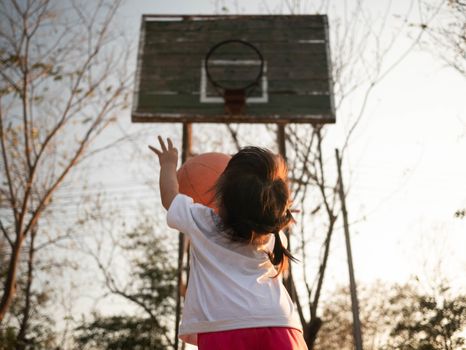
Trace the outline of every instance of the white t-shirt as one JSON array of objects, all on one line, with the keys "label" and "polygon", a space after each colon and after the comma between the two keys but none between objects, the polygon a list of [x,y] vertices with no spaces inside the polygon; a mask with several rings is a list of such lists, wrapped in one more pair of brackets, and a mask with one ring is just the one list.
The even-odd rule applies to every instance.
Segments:
[{"label": "white t-shirt", "polygon": [[[178,193],[172,202],[167,215],[167,222],[169,226],[186,234],[190,239],[190,268],[189,281],[179,333],[183,341],[196,345],[198,333],[258,327],[289,327],[302,330],[294,305],[282,282],[280,277],[274,278],[276,271],[264,250],[251,244],[232,242],[218,227],[220,219],[212,209],[196,203],[189,197]],[[273,247],[273,234],[271,239],[267,245]]]}]

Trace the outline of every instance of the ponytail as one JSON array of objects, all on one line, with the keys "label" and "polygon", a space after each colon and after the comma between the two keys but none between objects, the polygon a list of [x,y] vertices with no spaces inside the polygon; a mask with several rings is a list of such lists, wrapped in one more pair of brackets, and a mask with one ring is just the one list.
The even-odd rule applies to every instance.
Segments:
[{"label": "ponytail", "polygon": [[271,262],[274,266],[278,266],[278,271],[276,277],[288,268],[289,260],[296,262],[296,258],[291,254],[287,248],[283,246],[280,236],[278,231],[274,233],[275,241],[274,243],[273,252],[269,253],[269,258]]}]

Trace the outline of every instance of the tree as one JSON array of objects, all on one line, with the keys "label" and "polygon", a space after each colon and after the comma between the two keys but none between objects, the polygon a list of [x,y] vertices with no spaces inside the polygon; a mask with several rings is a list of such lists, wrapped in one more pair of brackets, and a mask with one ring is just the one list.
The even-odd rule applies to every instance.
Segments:
[{"label": "tree", "polygon": [[[361,321],[365,338],[365,349],[380,350],[410,349],[439,350],[462,349],[465,339],[461,334],[466,328],[466,296],[462,294],[453,296],[448,293],[448,287],[438,286],[439,293],[424,293],[417,286],[410,283],[398,285],[385,285],[379,282],[372,285],[361,285],[360,291]],[[346,287],[338,287],[324,303],[322,313],[323,323],[322,330],[316,342],[316,349],[336,350],[341,349],[353,349],[352,332],[352,323],[350,299]]]},{"label": "tree", "polygon": [[434,23],[421,23],[419,24],[428,34],[427,40],[423,42],[425,48],[440,58],[449,66],[453,68],[464,77],[466,77],[466,2],[463,0],[442,0],[438,1],[434,4],[420,0],[420,7],[423,17],[431,15],[433,13],[438,13],[438,20]]},{"label": "tree", "polygon": [[85,321],[76,329],[75,340],[80,349],[165,349],[173,344],[170,338],[172,334],[173,315],[175,308],[176,279],[177,271],[173,252],[164,237],[153,235],[154,223],[148,220],[141,223],[127,234],[123,242],[113,242],[122,248],[124,253],[129,257],[131,274],[124,283],[117,283],[120,278],[112,273],[108,267],[112,264],[104,264],[99,256],[91,252],[104,276],[105,284],[108,293],[122,298],[136,307],[138,311],[130,315],[119,315],[103,316],[95,312],[92,321]]},{"label": "tree", "polygon": [[[0,224],[2,239],[6,248],[6,268],[1,277],[2,293],[0,304],[0,325],[4,322],[13,300],[19,293],[14,290],[20,288],[18,273],[26,273],[24,289],[25,303],[17,335],[21,339],[28,332],[35,258],[37,240],[43,245],[60,239],[42,236],[41,224],[50,213],[49,208],[54,199],[54,195],[81,161],[95,152],[90,150],[96,139],[116,118],[116,113],[127,104],[129,76],[125,69],[127,54],[117,55],[116,37],[111,35],[111,24],[121,1],[98,1],[86,7],[72,1],[66,4],[58,1],[46,0],[22,2],[11,0],[0,3],[0,77],[0,124],[1,170],[3,181],[0,185],[0,194],[2,217]],[[21,269],[21,261],[27,261],[27,269]],[[23,251],[27,245],[29,252]]]},{"label": "tree", "polygon": [[[47,314],[45,308],[50,305],[51,290],[47,282],[40,290],[31,290],[29,280],[30,276],[27,274],[17,279],[17,289],[16,302],[12,304],[4,323],[5,327],[0,327],[0,350],[9,350],[26,348],[43,349],[53,349],[56,343],[56,338],[53,329],[54,322]],[[3,253],[4,249],[1,245],[7,242],[0,240],[0,276],[6,276],[7,266],[7,255]],[[25,310],[27,310],[27,321],[25,321]],[[26,332],[25,325],[27,324],[28,332]],[[37,269],[42,271],[42,266]],[[27,261],[22,265],[28,265]]]},{"label": "tree", "polygon": [[[433,23],[423,23],[417,24],[428,33],[427,39],[422,42],[422,47],[446,63],[446,65],[454,69],[466,79],[466,2],[463,0],[440,0],[433,4],[423,0],[419,0],[421,13],[423,18],[436,13],[439,20]],[[455,218],[463,219],[466,214],[466,208],[459,208],[454,214]],[[460,119],[463,124],[464,126],[464,121]]]},{"label": "tree", "polygon": [[[390,285],[386,285],[379,281],[369,285],[359,285],[360,317],[364,339],[364,348],[368,350],[373,350],[380,349],[384,345],[390,330],[390,323],[397,306],[393,305],[388,302],[388,297],[395,294],[396,289]],[[349,293],[349,288],[345,286],[339,286],[323,303],[322,316],[323,322],[322,329],[316,341],[315,349],[326,349],[330,350],[343,349],[354,349],[352,331],[352,326],[351,303]]]},{"label": "tree", "polygon": [[[29,297],[25,298],[22,294],[25,283],[24,278],[18,280],[18,292],[21,294],[16,296],[16,301],[10,308],[5,321],[5,327],[0,328],[0,350],[11,350],[28,349],[47,350],[56,348],[58,341],[54,328],[55,322],[47,313],[47,306],[50,306],[51,300],[50,301],[51,292],[47,287],[41,291],[31,291]],[[27,323],[24,320],[25,302],[30,303]],[[27,325],[27,330],[23,327]]]},{"label": "tree", "polygon": [[[395,317],[396,322],[390,333],[390,339],[385,349],[420,350],[455,350],[466,349],[466,339],[463,335],[466,328],[466,295],[461,295],[454,297],[447,293],[449,288],[444,286],[440,286],[440,295],[436,296],[417,293],[417,294],[406,295],[402,289],[398,295],[390,299],[390,303],[397,305],[402,305],[400,312]],[[408,304],[406,300],[410,301]]]}]

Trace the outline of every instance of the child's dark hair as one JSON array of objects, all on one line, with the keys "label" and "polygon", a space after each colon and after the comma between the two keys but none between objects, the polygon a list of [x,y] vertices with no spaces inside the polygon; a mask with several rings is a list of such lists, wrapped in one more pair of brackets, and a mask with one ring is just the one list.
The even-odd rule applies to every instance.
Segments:
[{"label": "child's dark hair", "polygon": [[287,178],[287,169],[283,158],[265,149],[257,147],[245,147],[232,157],[216,184],[215,189],[215,197],[223,223],[223,228],[232,240],[243,242],[259,242],[260,237],[272,233],[276,236],[273,251],[268,254],[273,265],[278,266],[278,275],[288,267],[288,259],[296,260],[283,245],[280,239],[279,232],[290,224],[293,220],[289,207],[290,203],[290,193]]}]

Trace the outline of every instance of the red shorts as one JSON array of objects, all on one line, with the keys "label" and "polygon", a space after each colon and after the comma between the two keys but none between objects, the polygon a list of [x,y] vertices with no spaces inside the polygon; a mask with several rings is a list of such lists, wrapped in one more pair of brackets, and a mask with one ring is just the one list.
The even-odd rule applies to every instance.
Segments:
[{"label": "red shorts", "polygon": [[308,350],[301,331],[293,328],[279,327],[264,327],[262,328],[250,328],[234,330],[205,333],[198,334],[198,346],[199,350],[287,350]]}]

